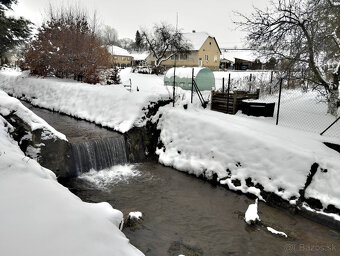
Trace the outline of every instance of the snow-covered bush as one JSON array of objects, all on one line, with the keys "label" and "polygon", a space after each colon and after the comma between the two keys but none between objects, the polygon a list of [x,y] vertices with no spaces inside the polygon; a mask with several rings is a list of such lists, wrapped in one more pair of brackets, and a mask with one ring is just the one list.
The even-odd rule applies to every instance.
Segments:
[{"label": "snow-covered bush", "polygon": [[58,12],[51,11],[50,18],[38,29],[38,33],[33,40],[27,47],[24,54],[24,60],[20,67],[25,69],[29,69],[32,73],[41,76],[54,76],[62,78],[69,78],[73,77],[76,80],[96,84],[99,80],[99,75],[97,71],[99,67],[108,67],[110,63],[110,55],[106,48],[102,46],[99,40],[91,27],[86,14],[80,11],[71,9],[63,9]]}]

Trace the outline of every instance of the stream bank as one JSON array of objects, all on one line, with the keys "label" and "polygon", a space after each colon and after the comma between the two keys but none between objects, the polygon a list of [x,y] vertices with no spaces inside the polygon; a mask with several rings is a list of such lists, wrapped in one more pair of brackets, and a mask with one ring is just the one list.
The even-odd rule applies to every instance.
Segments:
[{"label": "stream bank", "polygon": [[[125,161],[116,164],[131,162],[129,163],[138,163],[144,161],[156,160],[156,156],[151,152],[154,152],[158,142],[159,132],[156,128],[156,124],[148,122],[146,127],[134,128],[124,135],[82,120],[77,119],[44,109],[34,107],[27,103],[23,103],[29,108],[44,119],[58,130],[67,135],[70,144],[75,143],[103,140],[104,139],[111,139],[115,140],[119,137],[123,137],[126,145],[125,149],[127,157]],[[258,188],[261,189],[261,194],[269,205],[283,209],[288,209],[294,214],[299,213],[313,220],[329,226],[333,228],[339,229],[339,223],[328,217],[299,208],[293,206],[273,193],[268,193],[263,190],[259,183]],[[73,175],[59,176],[60,182],[71,177],[76,177],[80,173],[75,172],[74,169],[68,172]],[[217,184],[216,176],[208,177],[201,175],[200,177],[204,182],[208,181],[213,184]],[[71,157],[71,145],[65,148],[70,152],[66,154],[66,161],[70,161]],[[248,198],[253,199],[255,195],[247,194]],[[248,180],[249,186],[253,185],[251,180]],[[157,112],[156,109],[152,109],[153,113]],[[58,150],[58,154],[62,154],[62,151]],[[54,152],[55,148],[52,147],[51,151]],[[223,187],[229,189],[228,185]],[[54,157],[53,155],[49,155],[49,157]],[[47,164],[52,164],[47,161],[46,160]]]}]

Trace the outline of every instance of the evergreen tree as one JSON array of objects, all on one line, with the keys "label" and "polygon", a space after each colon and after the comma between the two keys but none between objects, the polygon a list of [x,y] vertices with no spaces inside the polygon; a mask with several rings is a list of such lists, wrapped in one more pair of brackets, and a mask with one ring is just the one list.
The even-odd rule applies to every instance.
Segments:
[{"label": "evergreen tree", "polygon": [[139,31],[137,30],[135,37],[135,46],[137,51],[141,51],[143,47],[143,40],[141,35]]},{"label": "evergreen tree", "polygon": [[21,17],[18,19],[11,17],[7,17],[4,12],[11,9],[12,4],[16,4],[18,0],[0,0],[0,58],[3,58],[4,54],[5,53],[17,45],[23,42],[30,36],[31,30],[30,26],[31,22]]}]

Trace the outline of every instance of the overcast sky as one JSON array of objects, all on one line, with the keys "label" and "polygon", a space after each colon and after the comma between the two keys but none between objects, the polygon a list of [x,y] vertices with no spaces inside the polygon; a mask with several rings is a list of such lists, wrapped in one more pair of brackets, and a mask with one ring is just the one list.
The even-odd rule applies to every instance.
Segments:
[{"label": "overcast sky", "polygon": [[112,26],[117,30],[119,38],[123,38],[127,37],[133,39],[137,30],[142,27],[152,28],[153,24],[164,21],[174,25],[176,24],[176,14],[178,13],[178,26],[184,32],[189,32],[193,30],[207,32],[212,36],[216,37],[220,47],[228,47],[241,46],[245,34],[237,30],[233,22],[238,18],[233,12],[251,13],[253,6],[263,9],[268,4],[270,0],[67,0],[69,1],[57,0],[52,1],[44,0],[18,0],[18,5],[14,7],[15,15],[24,16],[39,25],[42,21],[50,2],[54,5],[60,5],[64,3],[76,3],[86,9],[90,13],[96,11],[101,23]]}]

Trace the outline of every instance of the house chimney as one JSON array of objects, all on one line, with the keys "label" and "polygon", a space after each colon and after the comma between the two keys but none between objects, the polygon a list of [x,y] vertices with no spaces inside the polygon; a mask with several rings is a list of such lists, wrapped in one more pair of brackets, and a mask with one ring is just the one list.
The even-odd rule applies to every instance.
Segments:
[{"label": "house chimney", "polygon": [[194,30],[192,30],[192,33],[196,33],[196,31]]}]

